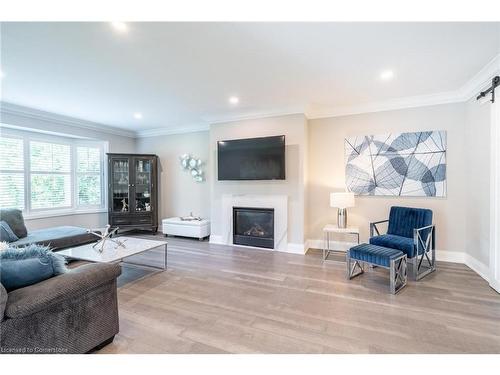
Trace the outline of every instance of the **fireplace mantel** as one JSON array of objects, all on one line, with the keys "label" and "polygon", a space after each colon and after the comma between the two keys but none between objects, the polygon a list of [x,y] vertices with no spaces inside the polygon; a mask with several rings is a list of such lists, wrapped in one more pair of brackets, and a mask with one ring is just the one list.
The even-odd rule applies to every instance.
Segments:
[{"label": "fireplace mantel", "polygon": [[243,194],[239,195],[222,195],[222,235],[220,240],[222,244],[233,245],[233,207],[274,208],[274,250],[283,251],[287,251],[288,243],[288,236],[287,232],[288,224],[288,197],[285,195],[258,195]]}]

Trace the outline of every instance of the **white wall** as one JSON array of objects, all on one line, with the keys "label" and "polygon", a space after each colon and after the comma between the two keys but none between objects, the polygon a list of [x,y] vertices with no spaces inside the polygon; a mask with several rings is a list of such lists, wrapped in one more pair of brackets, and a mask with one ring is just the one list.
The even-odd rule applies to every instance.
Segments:
[{"label": "white wall", "polygon": [[481,104],[474,98],[464,104],[466,111],[465,136],[467,152],[465,160],[466,164],[466,173],[465,177],[466,189],[466,198],[464,202],[466,207],[466,253],[486,267],[489,265],[489,257],[490,209],[490,117],[491,103]]},{"label": "white wall", "polygon": [[208,181],[195,182],[189,173],[180,168],[179,157],[183,154],[188,153],[200,158],[206,163],[202,166],[207,176],[208,172],[209,144],[209,135],[208,131],[192,133],[156,136],[137,139],[136,153],[152,153],[159,156],[160,166],[160,198],[159,205],[160,219],[175,216],[187,216],[190,212],[208,219],[210,213],[210,206],[209,185]]},{"label": "white wall", "polygon": [[[69,136],[89,138],[108,142],[109,152],[116,152],[131,153],[135,152],[136,142],[134,138],[130,137],[113,134],[107,132],[73,126],[43,117],[36,117],[31,115],[13,114],[1,112],[1,123],[8,125],[21,127],[25,130],[30,130],[55,133]],[[76,214],[25,220],[28,230],[40,229],[49,227],[66,225],[79,226],[88,228],[93,227],[101,227],[107,224],[108,220],[106,211],[101,213],[83,214]]]},{"label": "white wall", "polygon": [[356,207],[349,209],[349,224],[361,227],[361,241],[366,241],[369,236],[369,222],[388,218],[390,206],[399,205],[432,209],[437,229],[437,243],[438,255],[444,255],[444,251],[464,254],[466,246],[466,179],[466,160],[470,152],[464,147],[465,107],[463,103],[451,104],[383,112],[313,120],[309,120],[309,192],[308,196],[309,210],[309,235],[312,240],[322,239],[322,227],[328,223],[336,223],[336,210],[329,206],[329,193],[333,191],[341,191],[345,189],[344,157],[344,138],[359,135],[382,134],[392,132],[409,132],[427,130],[447,130],[447,198],[375,197],[356,197]]},{"label": "white wall", "polygon": [[[288,242],[301,246],[305,243],[305,179],[307,139],[307,120],[303,114],[292,115],[231,122],[211,125],[210,130],[210,161],[209,178],[211,189],[211,215],[212,235],[221,236],[221,222],[222,196],[226,194],[266,194],[287,195],[289,200],[288,209]],[[268,136],[285,135],[286,171],[286,180],[282,181],[217,181],[216,166],[216,149],[217,141],[224,140]]]}]

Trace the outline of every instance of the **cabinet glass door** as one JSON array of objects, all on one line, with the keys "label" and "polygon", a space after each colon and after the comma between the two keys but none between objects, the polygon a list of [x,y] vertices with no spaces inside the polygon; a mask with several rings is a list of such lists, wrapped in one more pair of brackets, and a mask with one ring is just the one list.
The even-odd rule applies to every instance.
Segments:
[{"label": "cabinet glass door", "polygon": [[134,187],[135,200],[135,204],[134,208],[136,212],[150,212],[152,208],[151,203],[151,195],[152,185],[151,187],[152,180],[151,176],[152,170],[152,161],[148,159],[135,159],[134,161],[135,189]]},{"label": "cabinet glass door", "polygon": [[125,159],[112,159],[112,179],[111,183],[112,195],[112,208],[113,212],[129,212],[130,208],[129,207],[129,163],[128,159],[124,158]]}]

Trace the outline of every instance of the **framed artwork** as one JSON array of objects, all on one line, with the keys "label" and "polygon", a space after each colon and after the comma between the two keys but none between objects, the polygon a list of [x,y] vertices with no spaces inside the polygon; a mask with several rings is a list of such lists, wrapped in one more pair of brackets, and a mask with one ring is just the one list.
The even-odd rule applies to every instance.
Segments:
[{"label": "framed artwork", "polygon": [[398,133],[350,137],[345,139],[345,168],[347,189],[358,195],[391,196],[413,196],[446,197],[446,131],[426,131],[424,132]]}]

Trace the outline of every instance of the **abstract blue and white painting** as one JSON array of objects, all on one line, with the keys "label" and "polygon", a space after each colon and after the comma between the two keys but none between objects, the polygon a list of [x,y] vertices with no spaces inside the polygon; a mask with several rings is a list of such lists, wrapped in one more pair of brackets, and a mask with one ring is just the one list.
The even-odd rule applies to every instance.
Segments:
[{"label": "abstract blue and white painting", "polygon": [[400,133],[393,133],[381,135],[357,136],[345,139],[345,161],[346,183],[348,190],[358,195],[395,196],[413,196],[446,197],[446,131],[426,131],[424,132]]}]

